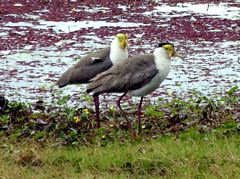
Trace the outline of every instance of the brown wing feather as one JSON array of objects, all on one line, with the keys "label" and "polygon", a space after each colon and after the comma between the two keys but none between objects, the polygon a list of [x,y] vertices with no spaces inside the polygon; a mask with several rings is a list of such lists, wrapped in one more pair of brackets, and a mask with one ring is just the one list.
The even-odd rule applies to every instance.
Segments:
[{"label": "brown wing feather", "polygon": [[[112,66],[112,62],[111,62],[109,57],[110,53],[110,47],[108,47],[88,54],[88,55],[84,57],[77,63],[72,67],[70,67],[67,71],[63,73],[59,80],[58,79],[57,84],[59,87],[63,87],[69,84],[84,83],[88,83],[90,79],[94,78],[96,75],[108,69]],[[94,58],[100,59],[98,60],[94,60]]]},{"label": "brown wing feather", "polygon": [[98,75],[90,81],[90,82],[87,88],[87,92],[93,92],[94,95],[98,95],[103,93],[116,92],[126,92],[130,90],[134,90],[139,88],[146,84],[147,83],[158,73],[158,71],[155,65],[154,58],[152,54],[145,54],[147,55],[142,55],[130,58],[128,61],[119,64],[114,66],[108,70]]}]

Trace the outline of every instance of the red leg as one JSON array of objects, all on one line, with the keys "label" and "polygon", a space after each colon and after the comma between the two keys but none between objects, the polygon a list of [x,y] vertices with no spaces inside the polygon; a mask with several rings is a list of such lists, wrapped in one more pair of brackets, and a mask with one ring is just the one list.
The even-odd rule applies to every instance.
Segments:
[{"label": "red leg", "polygon": [[143,97],[141,97],[140,102],[138,106],[138,121],[139,129],[139,133],[141,133],[141,109],[142,105]]},{"label": "red leg", "polygon": [[126,91],[119,99],[118,97],[118,101],[117,99],[116,104],[121,113],[124,113],[124,111],[123,111],[121,106],[120,103],[123,98],[127,93]]},{"label": "red leg", "polygon": [[94,96],[93,99],[94,97],[94,101],[96,113],[96,124],[97,122],[96,127],[99,128],[100,126],[100,119],[99,114],[100,116],[99,109],[99,103],[100,105],[99,100],[99,96]]},{"label": "red leg", "polygon": [[124,116],[125,120],[126,118],[127,124],[129,129],[131,129],[131,123],[128,119],[126,115],[126,113],[122,108],[120,104],[120,103],[124,96],[126,96],[127,92],[123,92],[125,93],[116,101],[116,104],[119,110]]}]

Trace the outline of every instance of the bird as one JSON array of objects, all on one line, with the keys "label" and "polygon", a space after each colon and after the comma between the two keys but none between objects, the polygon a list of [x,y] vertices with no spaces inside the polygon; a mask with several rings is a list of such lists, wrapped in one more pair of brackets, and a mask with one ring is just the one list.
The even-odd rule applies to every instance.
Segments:
[{"label": "bird", "polygon": [[183,58],[175,51],[173,43],[165,42],[163,43],[159,43],[156,49],[151,53],[140,55],[129,58],[129,59],[114,66],[90,80],[90,82],[87,86],[87,93],[91,93],[95,97],[100,95],[104,93],[123,93],[129,96],[136,96],[141,97],[138,107],[137,114],[138,114],[138,118],[139,134],[141,131],[141,109],[143,97],[151,93],[159,87],[161,83],[165,80],[170,71],[171,63],[171,57],[178,57]]},{"label": "bird", "polygon": [[[57,84],[59,88],[61,88],[67,85],[76,84],[85,84],[89,83],[90,80],[95,77],[99,74],[107,70],[114,65],[115,65],[128,59],[128,34],[120,33],[116,35],[111,43],[110,47],[108,47],[92,52],[91,52],[82,58],[74,65],[61,75],[56,84]],[[98,96],[94,96],[94,102],[96,110],[96,120],[99,121],[99,108],[99,100]],[[99,127],[99,123],[96,123],[97,127]]]}]

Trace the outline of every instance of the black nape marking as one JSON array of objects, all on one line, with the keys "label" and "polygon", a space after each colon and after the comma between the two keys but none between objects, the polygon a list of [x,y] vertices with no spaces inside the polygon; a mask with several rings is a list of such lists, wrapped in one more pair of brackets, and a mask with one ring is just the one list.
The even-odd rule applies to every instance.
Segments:
[{"label": "black nape marking", "polygon": [[173,44],[168,42],[163,42],[165,43],[159,43],[157,47],[163,47],[164,45],[168,45],[169,44],[173,46],[174,48],[174,45]]}]

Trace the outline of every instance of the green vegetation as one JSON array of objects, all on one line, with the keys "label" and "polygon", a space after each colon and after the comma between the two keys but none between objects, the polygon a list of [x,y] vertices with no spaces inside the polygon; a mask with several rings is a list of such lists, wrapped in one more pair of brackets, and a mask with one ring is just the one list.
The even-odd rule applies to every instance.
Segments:
[{"label": "green vegetation", "polygon": [[129,128],[128,121],[113,107],[102,114],[101,128],[95,130],[94,111],[88,108],[71,108],[67,104],[71,96],[65,96],[61,99],[56,100],[52,105],[46,106],[41,100],[34,104],[28,104],[17,102],[9,102],[5,101],[0,110],[0,177],[7,178],[75,178],[79,177],[86,178],[140,178],[160,178],[240,178],[240,96],[238,87],[233,87],[222,97],[209,98],[195,92],[187,99],[181,99],[173,95],[167,100],[160,97],[156,105],[145,106],[145,112],[142,121],[142,134],[137,133],[137,116],[133,114],[126,115],[133,128]]},{"label": "green vegetation", "polygon": [[[199,132],[193,128],[186,132],[181,133],[177,138],[175,135],[166,135],[150,141],[145,141],[127,142],[123,143],[115,142],[103,147],[97,145],[72,147],[52,146],[52,143],[31,143],[27,142],[14,144],[9,143],[2,146],[0,150],[0,176],[12,178],[50,178],[54,177],[59,178],[74,178],[78,177],[91,178],[123,178],[130,177],[136,178],[140,176],[147,178],[161,177],[170,178],[215,178],[240,178],[240,136],[239,130],[231,125],[227,124],[220,128],[215,130],[214,133],[203,133]],[[228,130],[228,132],[222,130]]]}]

